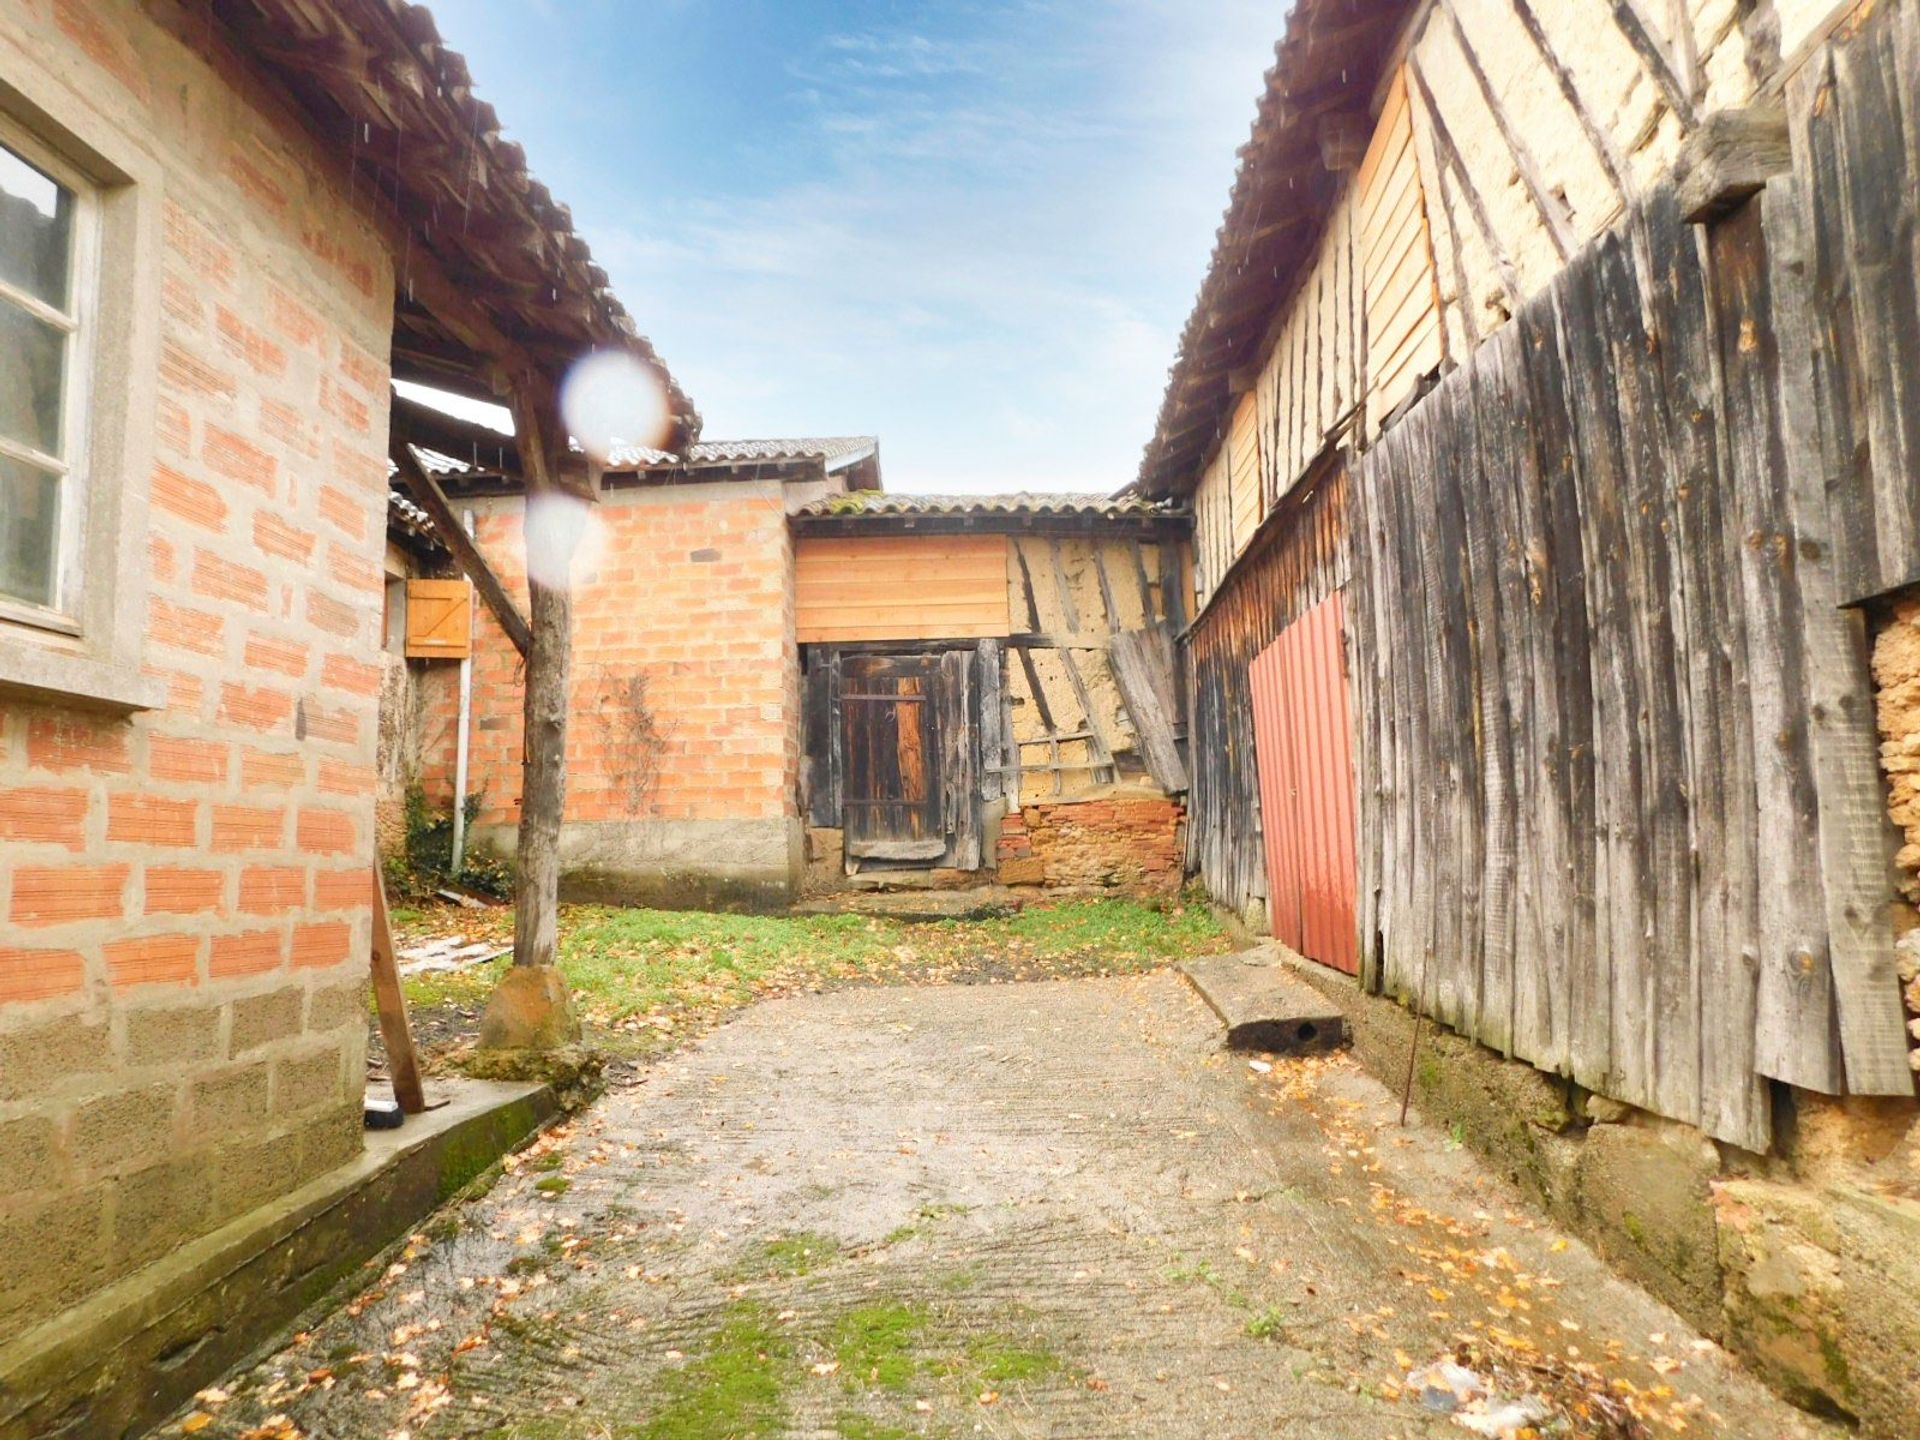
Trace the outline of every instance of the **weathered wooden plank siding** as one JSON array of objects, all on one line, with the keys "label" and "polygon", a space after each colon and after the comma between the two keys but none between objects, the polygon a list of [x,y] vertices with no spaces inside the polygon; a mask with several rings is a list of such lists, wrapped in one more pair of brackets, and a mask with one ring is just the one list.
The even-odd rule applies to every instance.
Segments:
[{"label": "weathered wooden plank siding", "polygon": [[1920,10],[1910,3],[1880,6],[1849,41],[1827,47],[1799,71],[1790,88],[1795,173],[1806,197],[1810,228],[1805,265],[1812,294],[1809,312],[1816,365],[1824,372],[1820,397],[1826,462],[1855,481],[1844,488],[1833,520],[1839,584],[1845,599],[1868,598],[1920,580],[1920,241],[1912,177],[1920,173]]},{"label": "weathered wooden plank siding", "polygon": [[1771,1138],[1765,1077],[1829,1093],[1907,1093],[1902,1023],[1885,914],[1888,839],[1870,729],[1864,632],[1845,604],[1920,578],[1914,447],[1920,425],[1920,278],[1911,193],[1860,178],[1913,173],[1912,75],[1920,73],[1920,0],[1879,12],[1794,81],[1796,172],[1705,232],[1683,225],[1670,185],[1657,186],[1377,443],[1356,469],[1348,608],[1357,736],[1363,974],[1466,1033],[1606,1093],[1757,1149]]},{"label": "weathered wooden plank siding", "polygon": [[1346,479],[1338,471],[1303,485],[1287,496],[1222,590],[1214,594],[1187,636],[1191,718],[1189,868],[1198,872],[1214,896],[1237,911],[1266,898],[1267,885],[1260,831],[1259,787],[1252,723],[1251,662],[1286,626],[1343,584],[1345,573]]}]

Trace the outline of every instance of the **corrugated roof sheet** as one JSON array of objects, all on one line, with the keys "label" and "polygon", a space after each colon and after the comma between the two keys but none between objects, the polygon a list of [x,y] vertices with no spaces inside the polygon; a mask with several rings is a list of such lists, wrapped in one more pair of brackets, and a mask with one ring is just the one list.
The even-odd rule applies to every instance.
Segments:
[{"label": "corrugated roof sheet", "polygon": [[1049,516],[1070,517],[1168,516],[1180,513],[1176,507],[1135,495],[1117,496],[1094,493],[1051,493],[1019,492],[996,495],[930,494],[900,494],[863,490],[825,498],[802,507],[797,513],[803,516],[854,518],[869,516],[987,517]]},{"label": "corrugated roof sheet", "polygon": [[1364,115],[1400,27],[1414,0],[1295,0],[1265,84],[1249,140],[1241,147],[1233,188],[1204,281],[1181,337],[1153,437],[1146,447],[1136,485],[1147,494],[1190,494],[1210,450],[1223,433],[1230,404],[1229,376],[1234,369],[1256,363],[1268,325],[1294,289],[1303,263],[1310,258],[1342,178],[1325,169],[1319,142],[1320,122],[1334,115]]}]

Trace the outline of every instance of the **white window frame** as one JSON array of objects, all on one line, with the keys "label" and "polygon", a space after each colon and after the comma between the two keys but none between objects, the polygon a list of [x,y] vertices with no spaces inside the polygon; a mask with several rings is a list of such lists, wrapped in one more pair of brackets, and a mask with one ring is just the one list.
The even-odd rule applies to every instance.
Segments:
[{"label": "white window frame", "polygon": [[69,311],[61,311],[0,279],[0,300],[67,334],[61,390],[63,457],[49,456],[0,434],[0,455],[59,476],[59,518],[53,562],[53,605],[43,606],[0,593],[0,619],[73,636],[82,634],[81,601],[86,581],[84,557],[89,500],[93,348],[96,343],[101,259],[99,194],[91,180],[5,114],[0,112],[0,143],[75,196],[68,275]]},{"label": "white window frame", "polygon": [[200,183],[193,171],[169,164],[125,113],[74,90],[58,61],[26,50],[0,69],[0,137],[76,195],[74,277],[69,303],[81,330],[66,360],[66,469],[77,481],[62,502],[57,608],[7,602],[0,609],[0,707],[17,699],[122,714],[164,705],[169,695],[164,677],[147,673],[144,662],[149,576],[148,498],[154,463],[165,315],[162,306],[163,213],[167,197]]}]

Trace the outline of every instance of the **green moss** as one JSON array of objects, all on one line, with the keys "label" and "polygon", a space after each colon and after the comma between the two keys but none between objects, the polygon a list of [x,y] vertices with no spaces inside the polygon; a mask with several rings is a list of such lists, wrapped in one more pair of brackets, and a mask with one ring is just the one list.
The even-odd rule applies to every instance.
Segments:
[{"label": "green moss", "polygon": [[840,1242],[832,1236],[811,1232],[798,1232],[779,1236],[750,1249],[733,1263],[713,1272],[716,1280],[723,1284],[735,1285],[759,1281],[801,1279],[834,1262],[843,1252]]},{"label": "green moss", "polygon": [[560,1169],[564,1162],[564,1157],[557,1151],[549,1151],[529,1161],[526,1168],[533,1171],[540,1171],[544,1172]]},{"label": "green moss", "polygon": [[1816,1330],[1816,1337],[1828,1383],[1845,1399],[1852,1399],[1850,1367],[1835,1338],[1825,1330]]},{"label": "green moss", "polygon": [[1037,1344],[1023,1344],[1004,1336],[988,1334],[969,1341],[966,1352],[969,1365],[981,1381],[992,1387],[1029,1382],[1055,1373],[1062,1368],[1062,1361],[1050,1351]]},{"label": "green moss", "polygon": [[940,1277],[938,1281],[940,1288],[951,1294],[959,1294],[975,1288],[984,1277],[984,1272],[980,1266],[964,1266]]},{"label": "green moss", "polygon": [[843,1440],[918,1440],[917,1432],[905,1427],[882,1423],[856,1413],[848,1413],[837,1417],[835,1424],[835,1433]]},{"label": "green moss", "polygon": [[792,1352],[787,1339],[761,1307],[746,1301],[732,1306],[699,1357],[659,1378],[656,1386],[663,1402],[642,1427],[634,1431],[635,1440],[768,1440],[782,1432],[786,1414],[785,1391],[794,1378]]},{"label": "green moss", "polygon": [[1645,1225],[1641,1218],[1631,1211],[1623,1211],[1621,1219],[1622,1227],[1633,1242],[1644,1250],[1647,1245],[1647,1234]]},{"label": "green moss", "polygon": [[534,1188],[537,1192],[557,1196],[565,1193],[570,1187],[571,1181],[566,1176],[550,1175],[535,1182]]},{"label": "green moss", "polygon": [[850,1388],[869,1386],[892,1391],[906,1390],[921,1369],[915,1351],[929,1325],[929,1313],[923,1305],[886,1300],[853,1308],[836,1318],[828,1342],[839,1365],[839,1375]]}]

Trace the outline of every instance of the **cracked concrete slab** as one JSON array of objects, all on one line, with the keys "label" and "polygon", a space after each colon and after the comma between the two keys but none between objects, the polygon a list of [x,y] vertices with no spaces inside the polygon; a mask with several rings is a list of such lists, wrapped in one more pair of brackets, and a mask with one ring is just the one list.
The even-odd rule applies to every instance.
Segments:
[{"label": "cracked concrete slab", "polygon": [[1554,1232],[1443,1134],[1395,1127],[1396,1102],[1345,1055],[1250,1063],[1220,1051],[1217,1020],[1175,973],[1121,979],[842,992],[762,1004],[607,1098],[525,1157],[494,1189],[424,1232],[364,1294],[176,1420],[220,1440],[272,1423],[307,1437],[809,1437],[1327,1437],[1332,1440],[1467,1434],[1406,1393],[1410,1368],[1465,1354],[1506,1388],[1532,1387],[1582,1434],[1790,1437],[1833,1433],[1772,1396],[1669,1312]]}]

